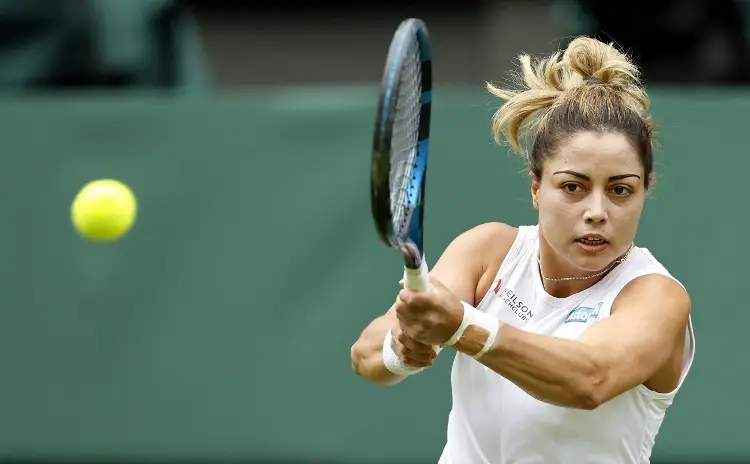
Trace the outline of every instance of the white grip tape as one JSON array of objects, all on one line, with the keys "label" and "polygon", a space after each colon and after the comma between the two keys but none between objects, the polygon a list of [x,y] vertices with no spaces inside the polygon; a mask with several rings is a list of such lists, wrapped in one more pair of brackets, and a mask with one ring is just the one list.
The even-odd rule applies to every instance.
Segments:
[{"label": "white grip tape", "polygon": [[[419,269],[411,269],[404,267],[404,288],[411,290],[422,291],[427,291],[430,287],[430,283],[429,270],[425,256],[423,254]],[[433,348],[438,355],[442,349],[442,347],[438,345],[433,345]]]},{"label": "white grip tape", "polygon": [[483,347],[473,358],[478,360],[493,346],[496,340],[500,326],[499,320],[475,308],[467,303],[462,302],[464,312],[462,321],[458,329],[453,335],[444,345],[451,346],[458,342],[466,329],[472,325],[483,329],[487,331],[489,335]]},{"label": "white grip tape", "polygon": [[386,334],[383,344],[382,354],[385,367],[392,373],[399,376],[406,376],[418,373],[422,371],[425,367],[416,367],[405,364],[392,349],[392,334],[390,329]]},{"label": "white grip tape", "polygon": [[428,290],[430,286],[429,281],[429,271],[426,260],[423,255],[419,269],[411,269],[404,267],[404,288],[411,290],[422,291]]}]

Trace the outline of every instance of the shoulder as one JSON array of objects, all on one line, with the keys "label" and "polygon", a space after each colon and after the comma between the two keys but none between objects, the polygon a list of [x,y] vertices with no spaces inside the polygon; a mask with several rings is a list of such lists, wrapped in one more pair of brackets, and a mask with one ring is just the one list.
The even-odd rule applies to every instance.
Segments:
[{"label": "shoulder", "polygon": [[464,240],[471,242],[471,254],[476,263],[476,283],[473,289],[475,303],[479,302],[492,285],[496,274],[517,239],[519,232],[519,228],[501,222],[491,222],[481,224],[463,233]]},{"label": "shoulder", "polygon": [[462,237],[475,243],[484,245],[491,244],[507,243],[508,249],[518,234],[519,228],[500,222],[486,222],[478,225],[462,233],[457,239]]},{"label": "shoulder", "polygon": [[482,285],[486,273],[492,262],[498,259],[502,260],[513,244],[518,233],[518,228],[500,222],[488,222],[476,226],[461,233],[453,239],[434,266],[430,274],[437,277],[464,301],[474,301],[477,290]]},{"label": "shoulder", "polygon": [[476,226],[464,232],[454,239],[453,244],[463,249],[468,253],[475,255],[482,264],[483,269],[486,269],[493,261],[502,260],[512,246],[519,232],[519,228],[511,226],[507,224],[498,222],[488,222]]},{"label": "shoulder", "polygon": [[630,311],[649,313],[651,318],[657,315],[671,320],[679,324],[686,324],[689,318],[691,307],[691,299],[686,289],[676,280],[671,276],[660,273],[650,273],[634,278],[625,285],[614,300],[611,311],[613,314],[617,312]]}]

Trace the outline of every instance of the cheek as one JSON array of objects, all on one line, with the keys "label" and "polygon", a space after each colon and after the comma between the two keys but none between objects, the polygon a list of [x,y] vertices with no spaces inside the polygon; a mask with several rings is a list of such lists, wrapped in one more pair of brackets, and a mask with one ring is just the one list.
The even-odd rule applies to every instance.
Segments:
[{"label": "cheek", "polygon": [[643,208],[643,202],[634,202],[627,205],[625,205],[617,209],[617,213],[611,216],[612,221],[617,224],[617,229],[625,231],[627,230],[629,234],[634,231],[638,226]]},{"label": "cheek", "polygon": [[543,201],[540,201],[540,210],[539,208],[540,223],[544,222],[549,226],[553,228],[559,228],[568,226],[571,222],[575,222],[580,216],[580,212],[577,209],[576,203],[568,201],[563,197],[564,193],[554,191],[544,196]]}]

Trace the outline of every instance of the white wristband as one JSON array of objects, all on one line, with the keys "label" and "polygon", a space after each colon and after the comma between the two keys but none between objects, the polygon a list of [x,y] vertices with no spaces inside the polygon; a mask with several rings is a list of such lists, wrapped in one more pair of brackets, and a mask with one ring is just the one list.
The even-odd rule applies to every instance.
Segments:
[{"label": "white wristband", "polygon": [[405,364],[392,349],[392,334],[390,329],[386,334],[383,344],[382,354],[385,367],[392,373],[399,376],[406,376],[415,374],[421,372],[425,367],[416,367]]},{"label": "white wristband", "polygon": [[464,302],[462,302],[464,310],[463,319],[458,329],[450,339],[444,345],[451,346],[458,342],[466,329],[470,326],[475,326],[483,329],[487,331],[489,335],[483,347],[473,358],[478,360],[493,346],[496,341],[500,325],[499,320],[483,312]]}]

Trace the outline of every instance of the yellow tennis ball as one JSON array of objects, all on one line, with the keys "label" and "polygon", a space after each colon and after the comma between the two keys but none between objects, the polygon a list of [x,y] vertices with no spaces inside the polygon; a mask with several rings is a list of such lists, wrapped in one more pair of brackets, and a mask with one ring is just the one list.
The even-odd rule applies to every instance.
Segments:
[{"label": "yellow tennis ball", "polygon": [[71,216],[74,227],[81,235],[90,240],[98,242],[107,242],[116,240],[127,234],[134,224],[137,212],[137,201],[131,189],[119,181],[111,179],[101,179],[90,182],[83,187],[76,196],[71,207]]}]

